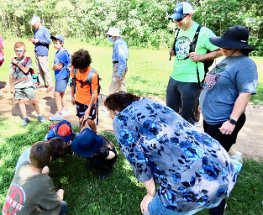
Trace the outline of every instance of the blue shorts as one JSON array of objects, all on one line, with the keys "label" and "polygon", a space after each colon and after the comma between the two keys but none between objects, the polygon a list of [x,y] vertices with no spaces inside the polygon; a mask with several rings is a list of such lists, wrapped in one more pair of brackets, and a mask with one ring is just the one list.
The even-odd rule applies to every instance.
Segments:
[{"label": "blue shorts", "polygon": [[67,83],[68,85],[69,78],[67,77],[66,79],[58,80],[56,80],[55,85],[55,92],[59,92],[62,93],[66,91]]}]

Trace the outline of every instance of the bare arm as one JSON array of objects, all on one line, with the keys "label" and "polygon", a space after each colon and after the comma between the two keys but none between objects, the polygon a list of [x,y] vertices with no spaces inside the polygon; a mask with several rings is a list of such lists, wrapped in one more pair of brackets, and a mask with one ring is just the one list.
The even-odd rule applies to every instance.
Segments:
[{"label": "bare arm", "polygon": [[[232,112],[230,116],[230,118],[235,120],[236,121],[238,120],[242,113],[244,113],[247,105],[251,97],[251,93],[240,93],[237,99],[236,99],[234,107]],[[235,125],[231,124],[228,120],[226,121],[225,121],[219,129],[220,130],[222,134],[230,135],[233,131],[235,127]]]},{"label": "bare arm", "polygon": [[152,200],[156,193],[156,186],[154,181],[152,177],[150,180],[146,181],[143,182],[144,185],[147,191],[147,194],[146,194],[141,202],[140,206],[142,214],[148,214],[148,206],[149,204]]},{"label": "bare arm", "polygon": [[63,63],[58,63],[60,64],[53,64],[52,70],[53,68],[54,72],[56,70],[61,70],[63,67]]},{"label": "bare arm", "polygon": [[218,49],[218,50],[213,51],[203,55],[200,55],[195,52],[191,52],[189,55],[189,57],[192,61],[197,62],[201,61],[201,62],[203,61],[212,60],[218,57],[222,56],[222,52]]},{"label": "bare arm", "polygon": [[13,93],[14,93],[14,81],[13,76],[11,73],[9,76],[10,92]]},{"label": "bare arm", "polygon": [[19,67],[20,70],[22,70],[22,72],[26,74],[29,73],[30,69],[29,67],[23,65],[18,61],[15,59],[13,59],[12,62],[12,64],[14,64],[18,67]]}]

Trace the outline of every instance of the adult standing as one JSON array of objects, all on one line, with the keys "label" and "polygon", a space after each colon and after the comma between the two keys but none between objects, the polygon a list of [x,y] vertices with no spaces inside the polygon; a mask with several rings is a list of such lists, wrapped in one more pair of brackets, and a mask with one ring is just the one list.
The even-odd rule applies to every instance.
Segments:
[{"label": "adult standing", "polygon": [[[167,87],[166,104],[178,113],[185,119],[193,125],[195,122],[195,112],[201,90],[200,84],[203,80],[204,76],[204,66],[203,61],[215,58],[218,48],[209,42],[209,38],[216,35],[209,29],[205,27],[201,27],[194,52],[190,52],[192,42],[199,26],[192,18],[193,14],[193,7],[187,2],[183,2],[176,5],[174,12],[170,17],[176,24],[179,30],[176,41],[173,48],[170,52],[171,56],[175,56],[173,70]],[[207,54],[207,51],[213,51]]]},{"label": "adult standing", "polygon": [[[4,48],[3,39],[0,35],[0,68],[4,62]],[[0,97],[4,96],[3,95],[0,87]]]},{"label": "adult standing", "polygon": [[120,91],[126,91],[125,84],[125,76],[128,69],[127,67],[128,53],[128,46],[126,42],[121,38],[120,34],[120,30],[117,28],[110,28],[107,33],[108,40],[113,43],[113,47],[112,60],[113,66],[112,81],[109,88],[109,93],[111,94]]},{"label": "adult standing", "polygon": [[40,84],[40,86],[44,86],[47,87],[47,91],[51,91],[53,89],[52,78],[48,68],[48,58],[49,46],[51,42],[50,34],[47,28],[41,24],[40,18],[37,16],[33,16],[32,21],[31,19],[31,24],[34,28],[35,29],[34,34],[34,38],[30,39],[35,46],[35,50],[34,48],[35,54],[36,62],[38,69],[38,76]]},{"label": "adult standing", "polygon": [[141,210],[143,214],[152,215],[179,215],[193,214],[204,208],[209,208],[218,205],[225,196],[230,193],[236,179],[236,170],[228,154],[218,142],[207,134],[198,131],[174,111],[170,108],[148,99],[141,99],[134,95],[127,93],[116,93],[108,96],[104,102],[114,120],[114,130],[116,138],[120,145],[122,152],[131,165],[138,180],[143,183],[147,191],[146,195],[141,202]]},{"label": "adult standing", "polygon": [[[204,82],[204,88],[201,94],[200,99],[201,110],[203,115],[204,121],[203,125],[204,131],[220,142],[221,144],[227,152],[236,141],[238,133],[244,124],[246,119],[244,112],[252,94],[256,93],[256,89],[258,80],[257,69],[255,62],[248,57],[248,53],[254,50],[254,48],[248,44],[249,32],[247,29],[241,26],[233,26],[226,30],[226,32],[220,37],[214,37],[210,39],[211,43],[212,43],[220,48],[225,58],[208,73]],[[222,202],[221,206],[212,214],[223,214],[225,202]]]}]

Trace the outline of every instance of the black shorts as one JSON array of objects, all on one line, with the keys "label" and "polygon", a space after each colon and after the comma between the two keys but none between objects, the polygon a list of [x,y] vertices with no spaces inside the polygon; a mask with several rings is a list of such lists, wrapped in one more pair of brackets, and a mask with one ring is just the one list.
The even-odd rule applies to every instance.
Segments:
[{"label": "black shorts", "polygon": [[223,123],[218,124],[214,125],[211,125],[203,121],[203,125],[204,131],[205,132],[215,139],[224,147],[226,151],[229,151],[232,145],[236,143],[237,136],[240,130],[243,126],[246,120],[246,117],[244,113],[239,117],[239,118],[235,127],[234,131],[229,135],[222,134],[219,129],[222,125]]},{"label": "black shorts", "polygon": [[[85,111],[88,109],[88,105],[83,104],[76,102],[76,109],[77,113],[76,116],[78,116],[80,118],[84,116],[85,115]],[[90,114],[88,118],[88,119],[93,120],[96,118],[97,109],[97,105],[95,104],[93,104],[91,108]]]}]

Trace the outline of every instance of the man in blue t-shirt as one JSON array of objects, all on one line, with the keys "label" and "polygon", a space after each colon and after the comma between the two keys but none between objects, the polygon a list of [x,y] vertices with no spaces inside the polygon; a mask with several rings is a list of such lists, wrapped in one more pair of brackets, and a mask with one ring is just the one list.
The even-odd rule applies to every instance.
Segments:
[{"label": "man in blue t-shirt", "polygon": [[62,120],[64,115],[68,114],[65,108],[65,103],[63,99],[69,79],[69,70],[68,68],[70,64],[70,56],[67,50],[63,47],[64,43],[64,39],[62,35],[54,35],[56,36],[51,36],[52,42],[53,40],[54,47],[57,51],[55,55],[55,57],[53,65],[53,69],[55,73],[55,90],[54,95],[56,103],[57,109],[57,110],[56,114],[50,117],[49,120]]},{"label": "man in blue t-shirt", "polygon": [[49,44],[51,43],[50,34],[47,28],[41,24],[40,18],[37,16],[33,16],[30,23],[34,28],[35,29],[34,34],[34,38],[30,39],[33,44],[35,45],[35,50],[34,48],[35,54],[36,62],[38,69],[38,77],[40,85],[40,86],[44,86],[47,87],[47,92],[49,92],[53,90],[52,78],[49,71],[48,66],[48,58]]}]

